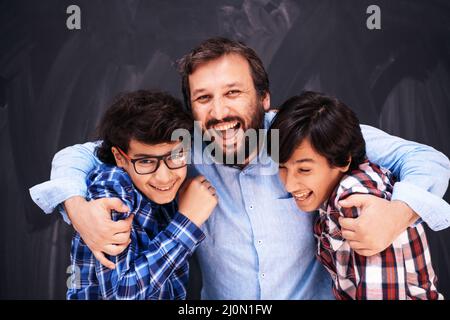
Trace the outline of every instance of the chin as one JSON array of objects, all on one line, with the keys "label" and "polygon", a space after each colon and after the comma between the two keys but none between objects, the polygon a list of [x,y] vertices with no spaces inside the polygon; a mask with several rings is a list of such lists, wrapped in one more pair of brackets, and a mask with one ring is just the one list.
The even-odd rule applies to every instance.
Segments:
[{"label": "chin", "polygon": [[162,195],[146,194],[146,197],[154,202],[158,204],[166,204],[171,202],[175,199],[176,193],[175,194],[167,195]]}]

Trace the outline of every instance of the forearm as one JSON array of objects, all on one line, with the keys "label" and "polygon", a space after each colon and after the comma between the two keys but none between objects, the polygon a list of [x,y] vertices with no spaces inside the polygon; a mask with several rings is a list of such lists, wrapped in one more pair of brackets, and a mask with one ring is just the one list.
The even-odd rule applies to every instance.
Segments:
[{"label": "forearm", "polygon": [[53,212],[55,208],[69,198],[77,196],[85,197],[87,188],[86,185],[86,178],[89,172],[101,162],[95,157],[94,153],[97,143],[87,143],[83,145],[77,145],[66,148],[58,152],[55,156],[52,162],[51,178],[50,180],[35,186],[30,189],[30,194],[33,200],[45,213],[49,213]]},{"label": "forearm", "polygon": [[[450,175],[450,163],[447,157],[441,153],[430,147],[389,135],[377,129],[366,126],[362,126],[364,137],[366,141],[366,147],[369,160],[390,170],[400,181],[395,184],[392,199],[401,201],[407,204],[409,208],[422,218],[433,230],[439,230],[450,226],[450,206],[441,198],[445,192],[447,188]],[[405,216],[405,221],[413,218]]]}]

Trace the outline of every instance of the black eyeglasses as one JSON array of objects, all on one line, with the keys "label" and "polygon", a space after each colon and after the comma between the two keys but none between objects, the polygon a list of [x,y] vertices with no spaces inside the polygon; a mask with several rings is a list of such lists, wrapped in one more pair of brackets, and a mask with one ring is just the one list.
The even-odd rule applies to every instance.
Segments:
[{"label": "black eyeglasses", "polygon": [[133,164],[134,169],[136,173],[141,175],[150,174],[156,172],[160,166],[162,160],[168,168],[172,170],[181,168],[186,166],[188,157],[189,151],[184,149],[180,149],[175,151],[171,151],[169,154],[158,156],[144,157],[136,159],[132,159],[123,151],[118,147],[116,147],[123,156]]}]

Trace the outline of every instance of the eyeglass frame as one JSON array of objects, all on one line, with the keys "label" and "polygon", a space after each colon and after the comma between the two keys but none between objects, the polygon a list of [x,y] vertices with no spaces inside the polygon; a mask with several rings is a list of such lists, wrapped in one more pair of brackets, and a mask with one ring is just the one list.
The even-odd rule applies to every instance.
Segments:
[{"label": "eyeglass frame", "polygon": [[[133,164],[134,172],[135,170],[136,174],[143,175],[152,174],[156,172],[159,168],[161,163],[161,161],[163,161],[167,168],[171,170],[174,170],[179,169],[184,167],[188,164],[187,162],[182,166],[175,168],[171,168],[167,163],[167,158],[171,156],[173,151],[173,149],[171,152],[164,155],[156,156],[147,156],[134,159],[133,159],[126,154],[120,147],[116,146],[115,147],[119,152],[124,157]],[[145,173],[140,173],[137,171],[135,163],[140,160],[144,160],[142,159],[155,159],[158,161],[156,165],[156,169],[151,172]],[[189,150],[187,150],[183,152],[189,152]]]}]

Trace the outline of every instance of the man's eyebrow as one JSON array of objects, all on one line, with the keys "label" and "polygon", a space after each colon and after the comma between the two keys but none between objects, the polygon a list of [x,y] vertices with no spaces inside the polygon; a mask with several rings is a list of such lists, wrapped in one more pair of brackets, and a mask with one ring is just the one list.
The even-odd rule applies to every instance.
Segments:
[{"label": "man's eyebrow", "polygon": [[207,90],[204,88],[200,88],[195,90],[194,90],[191,95],[192,97],[197,95],[198,94],[205,92]]},{"label": "man's eyebrow", "polygon": [[310,158],[302,158],[304,159],[299,159],[294,162],[298,163],[311,162],[314,162],[314,160]]},{"label": "man's eyebrow", "polygon": [[225,87],[228,88],[239,86],[241,86],[241,83],[239,82],[231,82],[233,83],[226,84]]}]

